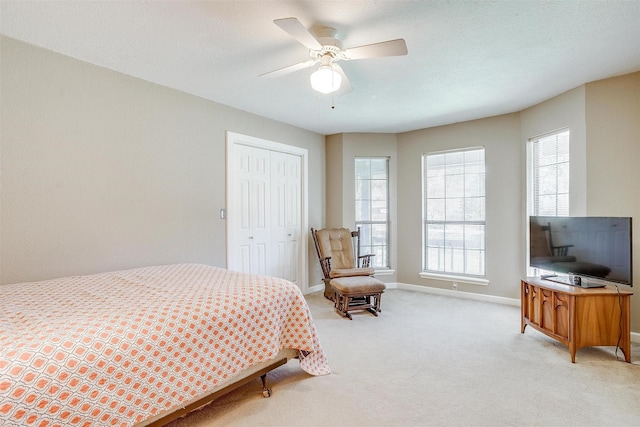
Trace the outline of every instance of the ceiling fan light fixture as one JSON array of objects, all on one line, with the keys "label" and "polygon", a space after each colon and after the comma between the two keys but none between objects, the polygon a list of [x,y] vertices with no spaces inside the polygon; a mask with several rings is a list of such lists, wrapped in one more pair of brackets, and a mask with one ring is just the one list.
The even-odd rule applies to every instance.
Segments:
[{"label": "ceiling fan light fixture", "polygon": [[342,76],[338,73],[329,65],[321,65],[319,69],[312,73],[310,77],[310,80],[312,88],[320,93],[327,94],[337,91],[339,89],[342,82]]}]

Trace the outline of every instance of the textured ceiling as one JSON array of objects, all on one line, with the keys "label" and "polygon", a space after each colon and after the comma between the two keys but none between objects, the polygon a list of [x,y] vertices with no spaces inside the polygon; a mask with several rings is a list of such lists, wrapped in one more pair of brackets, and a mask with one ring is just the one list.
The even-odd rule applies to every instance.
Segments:
[{"label": "textured ceiling", "polygon": [[[254,1],[0,1],[0,34],[152,82],[322,134],[349,132],[402,132],[518,111],[587,82],[640,70],[640,0],[606,1]],[[340,62],[353,85],[353,92],[337,97],[315,93],[309,86],[311,68],[269,80],[258,75],[308,59],[308,50],[273,23],[273,19],[296,16],[304,26],[328,25],[334,27],[346,48],[404,37],[409,53],[405,56]]]}]

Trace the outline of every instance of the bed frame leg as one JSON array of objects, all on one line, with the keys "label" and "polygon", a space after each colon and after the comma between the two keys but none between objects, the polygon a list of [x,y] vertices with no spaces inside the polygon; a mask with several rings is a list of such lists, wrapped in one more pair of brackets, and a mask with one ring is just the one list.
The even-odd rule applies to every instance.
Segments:
[{"label": "bed frame leg", "polygon": [[265,374],[260,377],[263,386],[262,393],[265,398],[269,398],[270,397],[272,393],[271,389],[267,386],[266,381],[266,374]]}]

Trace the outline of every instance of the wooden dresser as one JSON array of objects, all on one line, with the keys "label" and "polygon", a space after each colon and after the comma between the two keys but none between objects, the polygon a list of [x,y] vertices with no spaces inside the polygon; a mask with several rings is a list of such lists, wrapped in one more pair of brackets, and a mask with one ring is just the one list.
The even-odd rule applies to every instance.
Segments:
[{"label": "wooden dresser", "polygon": [[621,285],[618,291],[615,286],[609,285],[605,287],[587,289],[553,282],[537,278],[521,279],[521,332],[524,333],[526,326],[530,325],[537,330],[559,341],[568,347],[571,355],[571,361],[575,363],[575,354],[581,347],[596,346],[618,346],[624,354],[626,363],[631,361],[630,318],[630,297],[634,293]]}]

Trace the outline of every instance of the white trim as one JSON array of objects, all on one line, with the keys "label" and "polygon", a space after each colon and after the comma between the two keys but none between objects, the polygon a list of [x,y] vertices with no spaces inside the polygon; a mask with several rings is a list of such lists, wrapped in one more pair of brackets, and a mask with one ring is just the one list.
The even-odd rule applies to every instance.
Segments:
[{"label": "white trim", "polygon": [[306,291],[303,292],[303,294],[311,294],[316,292],[320,292],[324,291],[324,284],[319,284],[317,285],[310,285],[306,287]]},{"label": "white trim", "polygon": [[[475,300],[519,307],[521,306],[521,300],[517,299],[487,295],[436,288],[425,286],[401,283],[385,283],[387,289],[393,289],[406,290],[460,298]],[[635,344],[640,344],[640,332],[631,332],[630,335],[631,342]]]},{"label": "white trim", "polygon": [[[414,291],[454,297],[494,303],[520,307],[520,298],[517,299],[488,295],[458,291],[446,289],[436,288],[425,286],[400,283],[396,283],[395,286],[397,289]],[[386,284],[389,289],[389,284]]]},{"label": "white trim", "polygon": [[[309,293],[309,288],[308,245],[308,233],[304,231],[309,229],[308,198],[308,149],[276,142],[245,135],[229,131],[226,131],[226,203],[228,209],[231,182],[230,177],[230,162],[233,158],[232,154],[235,144],[250,146],[300,156],[301,158],[301,172],[302,176],[301,189],[301,221],[300,240],[301,250],[299,264],[299,285],[303,293]],[[227,266],[229,250],[228,227],[229,221],[225,226],[227,237]]]},{"label": "white trim", "polygon": [[561,133],[567,131],[571,131],[570,127],[562,127],[557,129],[537,135],[528,138],[528,142],[533,142],[540,139]]},{"label": "white trim", "polygon": [[490,283],[488,279],[477,278],[466,276],[460,276],[427,272],[420,272],[419,276],[424,279],[432,279],[444,281],[461,283],[486,286]]},{"label": "white trim", "polygon": [[[486,207],[481,220],[467,220],[465,217],[461,220],[453,221],[446,218],[442,220],[433,220],[428,218],[427,206],[429,201],[426,188],[427,184],[429,172],[427,157],[445,155],[455,153],[461,153],[465,154],[471,152],[482,151],[484,174],[482,180],[483,194],[481,197],[485,206],[487,197],[486,192],[486,147],[482,145],[473,147],[459,148],[448,150],[423,153],[421,161],[422,199],[422,258],[423,268],[427,269],[429,263],[427,249],[428,229],[431,224],[440,224],[445,225],[453,223],[461,225],[477,225],[483,227],[482,237],[483,241],[482,258],[483,258],[482,267],[483,273],[486,269],[486,223]],[[444,201],[450,198],[446,185],[444,191]],[[433,246],[438,249],[438,254],[443,250],[447,250],[446,246]],[[477,284],[488,284],[488,282],[474,281],[466,283]],[[467,177],[466,168],[462,173],[463,177]],[[444,164],[446,170],[447,160],[445,156]],[[463,194],[462,198],[466,200],[468,196]],[[443,175],[447,176],[447,171],[445,170]],[[465,266],[464,269],[466,270],[467,263],[464,261]],[[462,161],[466,165],[466,159]],[[433,273],[422,272],[426,274],[431,274]]]},{"label": "white trim", "polygon": [[422,152],[424,158],[424,155],[435,155],[449,153],[461,152],[482,149],[486,149],[486,145],[478,145],[480,146],[463,147],[444,150],[434,151]]},{"label": "white trim", "polygon": [[392,275],[396,273],[396,271],[391,269],[383,269],[377,270],[376,268],[374,276],[375,275],[379,276],[383,276]]},{"label": "white trim", "polygon": [[[390,173],[391,165],[391,156],[386,155],[376,156],[356,156],[353,157],[354,175],[354,206],[357,206],[357,195],[358,181],[368,181],[369,185],[374,179],[369,171],[369,177],[365,179],[359,178],[357,173],[358,167],[358,160],[368,160],[370,165],[372,160],[376,160],[385,159],[386,173],[384,180],[386,184],[386,193],[385,197],[386,203],[386,218],[384,221],[372,219],[372,212],[369,212],[368,219],[358,219],[359,214],[357,208],[354,217],[354,224],[357,230],[366,225],[373,227],[373,225],[385,225],[386,233],[384,248],[386,248],[386,259],[379,261],[384,264],[380,271],[388,270],[392,262],[391,243],[391,205],[390,198],[391,192],[390,188],[391,182],[391,177]],[[370,203],[373,200],[368,199]],[[378,256],[375,260],[379,260]],[[372,228],[369,229],[373,232]]]}]

